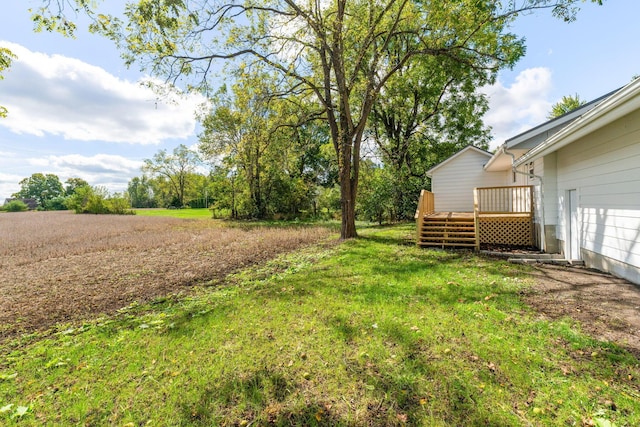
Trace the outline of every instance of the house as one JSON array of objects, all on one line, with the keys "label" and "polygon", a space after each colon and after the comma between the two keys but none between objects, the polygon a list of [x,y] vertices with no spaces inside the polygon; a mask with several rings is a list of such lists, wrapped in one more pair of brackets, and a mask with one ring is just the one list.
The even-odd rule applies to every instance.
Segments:
[{"label": "house", "polygon": [[473,194],[473,189],[477,187],[485,187],[502,186],[507,184],[507,173],[502,171],[496,172],[487,172],[483,168],[491,158],[492,154],[474,146],[469,145],[427,171],[426,175],[431,179],[431,191],[439,196],[434,199],[435,211],[460,212],[473,212],[473,197],[469,196]]},{"label": "house", "polygon": [[32,198],[6,198],[4,202],[5,205],[11,202],[16,200],[21,201],[27,206],[29,210],[36,210],[38,207],[38,202],[36,199]]},{"label": "house", "polygon": [[[640,283],[640,78],[628,85],[577,109],[508,140],[478,168],[480,150],[466,149],[430,170],[433,194],[423,196],[433,198],[430,215],[437,217],[436,212],[469,212],[474,214],[476,247],[492,238],[483,237],[483,216],[495,221],[493,233],[504,243],[530,233],[532,244],[547,252],[560,252],[568,259],[584,261],[585,265]],[[462,204],[453,189],[460,182],[460,191],[466,194],[467,200]],[[519,215],[524,217],[528,210],[529,218],[516,225],[509,221]],[[476,167],[467,162],[471,152],[476,158]],[[478,184],[470,191],[471,181],[476,180]],[[531,188],[528,196],[525,188]],[[473,209],[468,208],[473,200]]]}]

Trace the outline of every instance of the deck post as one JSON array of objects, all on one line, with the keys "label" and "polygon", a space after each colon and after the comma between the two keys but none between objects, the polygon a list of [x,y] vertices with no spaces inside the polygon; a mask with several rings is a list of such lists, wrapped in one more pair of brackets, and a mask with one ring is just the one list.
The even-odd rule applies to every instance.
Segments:
[{"label": "deck post", "polygon": [[435,205],[434,199],[434,195],[432,192],[425,190],[421,190],[420,196],[415,216],[417,228],[416,244],[419,245],[421,240],[421,236],[422,230],[424,226],[424,219],[426,215],[433,214]]},{"label": "deck post", "polygon": [[530,211],[530,219],[531,225],[530,227],[531,231],[530,238],[531,246],[535,246],[535,232],[534,228],[535,208],[535,202],[534,195],[535,197],[534,187],[532,184],[529,188]]},{"label": "deck post", "polygon": [[479,234],[480,236],[479,222],[478,213],[479,211],[478,192],[477,188],[474,188],[474,219],[475,241],[475,250],[478,251],[480,247],[480,241]]},{"label": "deck post", "polygon": [[415,214],[416,224],[416,244],[419,245],[420,241],[421,232],[423,225],[424,218],[424,214],[422,210],[424,195],[425,190],[421,190],[416,212]]}]

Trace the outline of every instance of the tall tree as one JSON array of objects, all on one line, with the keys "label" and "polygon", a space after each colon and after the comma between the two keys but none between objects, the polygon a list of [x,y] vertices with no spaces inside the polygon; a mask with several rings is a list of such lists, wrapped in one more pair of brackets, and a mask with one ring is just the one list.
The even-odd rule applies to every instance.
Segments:
[{"label": "tall tree", "polygon": [[18,183],[22,187],[18,192],[13,194],[12,197],[23,198],[35,198],[41,207],[46,207],[48,201],[54,198],[64,195],[64,189],[57,175],[52,174],[33,173],[31,177],[25,178]]},{"label": "tall tree", "polygon": [[393,214],[399,219],[413,218],[417,201],[416,195],[426,184],[425,172],[432,166],[467,145],[472,144],[484,148],[488,145],[490,129],[483,125],[482,117],[488,108],[487,98],[476,89],[490,82],[496,75],[486,70],[476,70],[469,64],[439,58],[425,57],[400,70],[388,82],[383,96],[377,98],[373,108],[370,123],[371,132],[386,167],[392,169],[387,175],[392,181]]},{"label": "tall tree", "polygon": [[217,159],[219,167],[221,162],[229,169],[235,170],[236,176],[242,178],[237,182],[246,183],[250,199],[248,216],[262,218],[275,213],[296,214],[300,210],[310,206],[321,160],[318,152],[320,144],[326,143],[326,136],[318,128],[319,123],[309,116],[303,100],[294,97],[284,98],[279,97],[277,83],[273,77],[262,72],[257,66],[254,70],[244,70],[238,74],[236,81],[228,92],[225,86],[215,98],[212,113],[203,120],[204,131],[200,137],[199,149],[205,158]]},{"label": "tall tree", "polygon": [[132,208],[148,208],[157,207],[153,196],[152,185],[148,177],[144,176],[140,177],[135,177],[130,180],[127,187],[127,192]]},{"label": "tall tree", "polygon": [[200,137],[199,149],[206,158],[220,158],[228,165],[235,168],[245,176],[251,200],[252,209],[251,217],[266,218],[267,211],[264,182],[265,166],[265,157],[274,139],[270,132],[270,117],[272,112],[269,105],[270,97],[268,92],[269,76],[241,73],[237,82],[232,85],[230,94],[223,88],[216,98],[213,112],[203,120],[204,131]]},{"label": "tall tree", "polygon": [[89,187],[89,183],[84,179],[75,177],[76,178],[68,178],[65,182],[65,195],[70,196],[74,194],[79,188],[85,187]]},{"label": "tall tree", "polygon": [[196,153],[181,143],[170,155],[166,150],[161,150],[150,159],[145,159],[142,171],[153,176],[160,176],[166,178],[175,196],[180,207],[185,206],[185,196],[190,174],[193,174],[200,163],[200,159]]},{"label": "tall tree", "polygon": [[586,101],[580,99],[579,94],[565,96],[563,96],[562,99],[553,105],[551,111],[547,117],[550,120],[554,118],[559,117],[569,112],[586,104]]},{"label": "tall tree", "polygon": [[[475,69],[492,71],[511,64],[523,54],[522,41],[507,32],[508,25],[518,14],[551,7],[554,14],[566,20],[574,20],[579,0],[514,0],[503,3],[492,0],[432,0],[428,2],[413,0],[332,0],[321,2],[286,0],[209,1],[205,0],[138,0],[127,5],[125,21],[98,14],[93,28],[113,38],[124,50],[127,63],[140,62],[154,74],[163,76],[172,84],[184,77],[189,77],[193,86],[207,90],[213,62],[218,59],[246,58],[250,63],[261,63],[282,76],[288,90],[305,91],[316,99],[328,124],[339,170],[342,218],[341,238],[356,237],[355,208],[363,134],[374,103],[391,77],[417,58],[429,56],[471,64]],[[84,9],[90,0],[71,0]],[[590,0],[599,4],[603,0]]]}]

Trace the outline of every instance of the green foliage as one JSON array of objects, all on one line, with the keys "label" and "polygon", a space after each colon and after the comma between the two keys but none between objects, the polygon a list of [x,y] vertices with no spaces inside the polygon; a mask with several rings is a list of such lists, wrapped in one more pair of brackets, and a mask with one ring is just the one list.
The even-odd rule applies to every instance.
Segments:
[{"label": "green foliage", "polygon": [[317,210],[321,218],[326,219],[339,219],[339,214],[341,205],[340,202],[340,189],[336,186],[331,187],[321,187],[318,189],[317,204]]},{"label": "green foliage", "polygon": [[551,111],[547,117],[548,119],[552,119],[563,115],[586,104],[586,101],[580,99],[579,94],[563,96],[561,100],[554,104]]},{"label": "green foliage", "polygon": [[68,197],[66,196],[57,196],[50,199],[45,203],[44,208],[46,210],[64,210],[68,209],[67,204]]},{"label": "green foliage", "polygon": [[7,203],[2,207],[4,211],[9,212],[20,212],[27,211],[28,207],[25,203],[20,200],[13,200],[8,203]]},{"label": "green foliage", "polygon": [[89,186],[89,183],[85,180],[81,178],[68,178],[65,182],[66,186],[65,187],[65,195],[68,196],[72,195],[78,188],[85,187]]},{"label": "green foliage", "polygon": [[130,180],[128,184],[127,192],[132,208],[154,208],[159,206],[154,198],[154,194],[152,184],[149,179],[149,178],[143,175],[142,177],[135,177]]},{"label": "green foliage", "polygon": [[384,168],[378,167],[372,164],[363,163],[363,172],[361,175],[358,215],[360,219],[365,219],[372,222],[377,222],[380,226],[385,222],[391,222],[398,216],[395,214],[394,193],[394,181],[391,176],[389,168]]},{"label": "green foliage", "polygon": [[[129,6],[126,12],[126,22],[113,18],[104,20],[94,27],[124,45],[127,63],[149,60],[151,69],[171,81],[183,77],[192,77],[194,86],[206,90],[212,60],[245,57],[249,63],[237,61],[240,78],[263,66],[270,81],[278,84],[273,97],[307,99],[317,108],[311,114],[326,121],[336,157],[342,195],[343,237],[355,237],[355,207],[362,140],[368,119],[378,96],[392,86],[392,80],[403,72],[417,67],[427,57],[444,76],[463,75],[462,68],[485,74],[490,82],[500,68],[512,66],[524,52],[522,40],[508,32],[508,26],[518,13],[541,8],[553,8],[555,14],[567,20],[573,19],[575,0],[534,0],[523,2],[521,7],[501,6],[492,0],[435,1],[429,2],[348,2],[339,0],[328,3],[304,2],[265,3],[252,1],[194,8],[185,2],[157,2],[144,0]],[[218,111],[218,130],[236,130],[239,123],[248,123],[234,115],[251,112],[259,119],[266,119],[263,113],[264,99],[256,98],[263,104],[257,109]],[[258,194],[257,174],[254,170],[247,178],[255,214],[262,217],[267,209]],[[266,144],[272,137],[254,135],[252,144]],[[249,97],[259,93],[255,84],[244,86]],[[288,17],[288,24],[283,26],[282,17]],[[447,80],[438,78],[438,85]]]},{"label": "green foliage", "polygon": [[136,213],[131,210],[131,206],[128,199],[120,195],[116,194],[107,198],[107,206],[109,214],[126,215],[132,215]]},{"label": "green foliage", "polygon": [[131,209],[129,202],[126,198],[116,195],[110,196],[108,191],[102,187],[83,186],[76,189],[73,195],[69,196],[66,204],[68,208],[73,210],[79,214],[87,213],[92,214],[115,214],[119,215],[136,214]]},{"label": "green foliage", "polygon": [[203,120],[204,133],[200,136],[199,148],[204,157],[217,163],[213,176],[216,198],[214,208],[219,209],[230,209],[232,216],[238,216],[264,219],[271,216],[297,217],[303,213],[312,211],[318,184],[322,185],[331,179],[331,166],[321,147],[328,143],[328,136],[325,128],[318,122],[305,120],[304,105],[294,98],[278,99],[272,91],[277,91],[276,81],[267,74],[256,72],[243,72],[228,93],[225,88],[219,92],[215,100],[213,112]]},{"label": "green foliage", "polygon": [[168,186],[169,191],[169,195],[172,199],[170,206],[181,207],[186,206],[186,198],[187,192],[196,174],[194,173],[200,162],[198,154],[182,144],[176,147],[170,155],[166,150],[161,150],[150,159],[145,159],[142,171],[149,174],[154,177],[161,177]]},{"label": "green foliage", "polygon": [[46,208],[48,201],[57,197],[64,195],[64,189],[58,177],[53,174],[34,173],[30,177],[22,179],[19,184],[22,188],[18,192],[13,194],[12,197],[19,198],[32,198],[36,199],[42,208]]},{"label": "green foliage", "polygon": [[33,30],[36,32],[46,31],[51,32],[56,32],[66,37],[75,38],[76,24],[72,19],[76,19],[81,11],[89,16],[93,21],[97,20],[96,14],[96,10],[101,0],[42,0],[42,6],[29,10],[33,24]]},{"label": "green foliage", "polygon": [[[403,84],[403,74],[415,72],[413,79],[424,70],[434,70],[433,81],[417,87],[436,91],[421,99],[437,99],[448,79],[461,91],[447,93],[439,99],[445,103],[459,94],[458,105],[470,97],[469,84],[493,81],[498,70],[512,66],[524,53],[523,40],[508,31],[511,23],[519,14],[550,8],[554,15],[567,21],[574,20],[580,3],[576,0],[524,0],[520,2],[497,2],[493,0],[445,0],[396,2],[392,0],[377,2],[335,0],[328,2],[265,2],[261,0],[221,3],[206,2],[197,5],[181,0],[138,0],[128,4],[122,18],[97,14],[91,28],[111,38],[123,48],[126,64],[138,62],[148,67],[152,74],[170,82],[187,79],[191,87],[209,93],[209,77],[214,60],[234,60],[240,80],[247,74],[268,76],[267,86],[276,86],[267,99],[260,96],[259,84],[244,85],[249,97],[259,109],[247,109],[259,120],[270,120],[263,107],[275,98],[286,99],[298,108],[300,99],[313,107],[307,116],[324,119],[333,145],[340,184],[343,238],[356,237],[355,214],[363,137],[376,101],[384,94],[393,92],[395,83]],[[251,132],[250,143],[256,149],[254,161],[246,178],[249,190],[251,216],[263,217],[269,212],[267,192],[259,178],[265,177],[258,159],[265,156],[260,150],[274,141],[273,134]],[[72,35],[75,28],[67,20],[58,1],[58,14],[52,13],[45,7],[34,14],[35,27]],[[437,120],[428,126],[436,131],[437,140],[453,140],[467,129],[455,113],[458,109],[450,107],[446,126],[438,126]],[[94,5],[88,0],[72,0],[78,9],[93,13]],[[218,123],[232,129],[239,122],[231,114],[227,123]],[[179,189],[176,196],[182,206],[186,200]],[[273,128],[258,125],[251,128],[264,130]],[[478,101],[470,105],[482,107],[482,99]]]}]

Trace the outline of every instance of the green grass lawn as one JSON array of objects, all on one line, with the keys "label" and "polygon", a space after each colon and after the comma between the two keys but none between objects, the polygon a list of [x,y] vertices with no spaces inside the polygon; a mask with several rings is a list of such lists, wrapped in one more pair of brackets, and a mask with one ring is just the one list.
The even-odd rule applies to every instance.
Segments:
[{"label": "green grass lawn", "polygon": [[241,272],[220,283],[209,284],[190,297],[161,299],[147,306],[131,306],[117,316],[61,328],[53,334],[25,338],[0,347],[0,424],[39,425],[177,425],[396,425],[459,426],[640,425],[640,370],[637,359],[615,346],[590,339],[571,320],[543,321],[522,304],[520,295],[529,286],[525,269],[469,253],[421,250],[404,242],[414,226],[362,229],[361,238],[331,247],[318,247],[279,258],[267,265]]},{"label": "green grass lawn", "polygon": [[212,214],[210,210],[205,208],[201,208],[197,209],[135,209],[136,215],[145,216],[160,216],[181,218],[190,219],[208,219],[212,217]]}]

